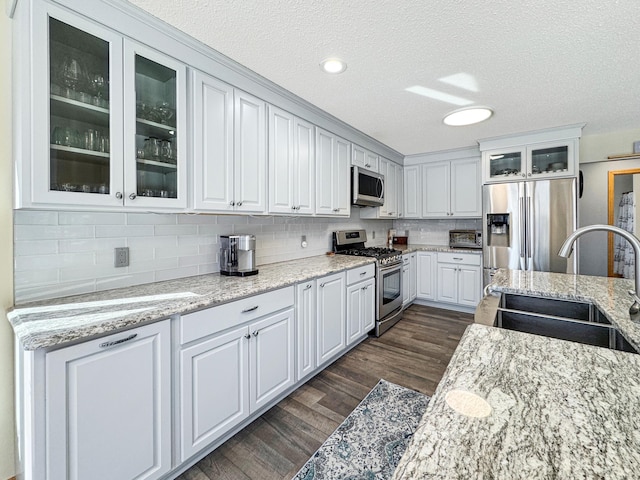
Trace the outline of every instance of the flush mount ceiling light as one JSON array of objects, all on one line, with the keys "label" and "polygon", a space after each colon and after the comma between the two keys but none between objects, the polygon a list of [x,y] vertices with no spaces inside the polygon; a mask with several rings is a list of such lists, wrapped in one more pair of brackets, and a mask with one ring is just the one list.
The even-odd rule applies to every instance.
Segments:
[{"label": "flush mount ceiling light", "polygon": [[338,74],[343,72],[346,70],[347,66],[345,62],[338,58],[327,58],[320,63],[320,67],[325,73]]},{"label": "flush mount ceiling light", "polygon": [[464,126],[479,123],[489,118],[493,115],[493,111],[487,107],[473,106],[475,107],[469,107],[456,110],[449,113],[444,117],[443,121],[446,125],[453,126]]}]

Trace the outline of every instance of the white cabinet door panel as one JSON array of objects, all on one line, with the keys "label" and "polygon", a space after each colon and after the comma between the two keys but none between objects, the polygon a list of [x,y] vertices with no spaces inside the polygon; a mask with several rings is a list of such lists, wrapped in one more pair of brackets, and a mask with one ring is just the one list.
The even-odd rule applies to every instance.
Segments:
[{"label": "white cabinet door panel", "polygon": [[441,301],[451,303],[457,303],[458,279],[458,275],[457,266],[448,264],[438,264],[437,269],[437,301]]},{"label": "white cabinet door panel", "polygon": [[434,300],[436,297],[436,273],[435,269],[436,261],[436,253],[421,252],[417,252],[417,299]]},{"label": "white cabinet door panel", "polygon": [[362,298],[363,333],[366,333],[375,328],[375,279],[371,279],[364,284],[365,289]]},{"label": "white cabinet door panel", "polygon": [[54,479],[153,479],[159,478],[171,469],[171,370],[170,329],[168,320],[51,352],[46,357],[46,419],[47,478]]},{"label": "white cabinet door panel", "polygon": [[294,212],[293,186],[294,178],[294,116],[273,106],[269,106],[269,211],[273,213],[290,213]]},{"label": "white cabinet door panel", "polygon": [[249,415],[248,350],[247,327],[244,326],[180,351],[180,387],[181,461],[186,460],[237,424]]},{"label": "white cabinet door panel", "polygon": [[420,218],[422,215],[422,183],[421,170],[420,165],[404,167],[404,218]]},{"label": "white cabinet door panel", "polygon": [[276,397],[294,383],[294,310],[291,308],[261,320],[249,326],[250,340],[250,408],[252,412],[260,408]]},{"label": "white cabinet door panel", "polygon": [[316,366],[316,297],[315,280],[296,285],[296,301],[297,349],[297,380],[301,379],[315,370]]},{"label": "white cabinet door panel", "polygon": [[476,307],[480,300],[481,290],[481,266],[473,266],[463,265],[459,267],[458,296],[458,303],[462,305]]},{"label": "white cabinet door panel", "polygon": [[334,206],[333,210],[336,215],[345,216],[350,216],[350,208],[351,204],[350,199],[351,183],[350,179],[351,149],[351,143],[339,137],[335,137],[334,147],[335,149],[335,165],[333,173],[332,182],[335,188],[334,195]]},{"label": "white cabinet door panel", "polygon": [[346,335],[345,298],[346,294],[344,273],[318,278],[317,283],[317,365],[321,366],[340,352],[346,347]]},{"label": "white cabinet door panel", "polygon": [[261,100],[241,91],[235,90],[235,107],[234,111],[235,135],[234,141],[235,171],[234,199],[236,210],[241,211],[260,213],[266,211],[266,165],[267,161],[266,150],[266,104]]},{"label": "white cabinet door panel", "polygon": [[196,70],[193,74],[193,94],[194,164],[193,185],[194,205],[195,209],[225,210],[233,210],[234,166],[233,147],[233,118],[234,100],[233,87]]},{"label": "white cabinet door panel", "polygon": [[296,214],[313,214],[315,210],[315,190],[316,186],[315,171],[315,137],[313,125],[295,117],[294,122],[294,144],[295,174],[292,187],[294,194],[293,196],[297,207]]},{"label": "white cabinet door panel", "polygon": [[347,296],[346,300],[347,308],[347,345],[349,345],[362,335],[362,330],[363,326],[362,324],[361,297],[362,287],[359,283],[351,286],[347,287]]},{"label": "white cabinet door panel", "polygon": [[465,217],[479,217],[482,215],[481,194],[481,170],[480,162],[475,157],[470,159],[453,161],[451,163],[451,211],[454,216]]},{"label": "white cabinet door panel", "polygon": [[316,130],[316,214],[329,215],[333,214],[333,188],[332,184],[333,174],[333,135],[318,128]]},{"label": "white cabinet door panel", "polygon": [[449,198],[450,196],[450,167],[449,162],[438,162],[440,163],[427,164],[422,166],[422,187],[423,191],[422,216],[426,218],[431,217],[444,217],[449,216],[450,212]]}]

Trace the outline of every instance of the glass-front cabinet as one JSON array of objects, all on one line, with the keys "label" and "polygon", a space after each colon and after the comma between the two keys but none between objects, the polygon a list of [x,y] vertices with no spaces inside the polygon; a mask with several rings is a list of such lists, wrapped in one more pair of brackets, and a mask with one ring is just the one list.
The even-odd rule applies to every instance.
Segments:
[{"label": "glass-front cabinet", "polygon": [[126,40],[125,45],[125,155],[125,171],[126,201],[139,206],[169,205],[186,208],[186,138],[186,69],[184,65],[155,51]]},{"label": "glass-front cabinet", "polygon": [[114,32],[53,6],[38,4],[34,12],[33,59],[33,80],[30,178],[31,200],[35,206],[45,204],[80,206],[131,206],[165,208],[186,208],[186,163],[184,141],[179,141],[185,133],[186,67],[172,59],[135,45]]},{"label": "glass-front cabinet", "polygon": [[512,148],[483,151],[484,177],[485,183],[527,180],[534,180],[546,178],[575,176],[575,157],[574,140],[569,141],[542,143]]}]

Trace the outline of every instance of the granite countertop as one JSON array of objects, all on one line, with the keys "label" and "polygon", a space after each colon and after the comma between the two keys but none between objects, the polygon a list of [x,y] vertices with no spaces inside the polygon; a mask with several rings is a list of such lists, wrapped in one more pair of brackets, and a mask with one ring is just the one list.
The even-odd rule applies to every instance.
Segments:
[{"label": "granite countertop", "polygon": [[[619,479],[637,478],[640,467],[640,355],[627,353],[529,334],[475,324],[468,327],[432,399],[410,444],[396,469],[393,480],[405,480],[419,478],[516,480],[588,478]],[[479,396],[454,410],[450,402],[470,393]],[[483,412],[482,405],[490,409]]]},{"label": "granite countertop", "polygon": [[404,254],[419,251],[446,252],[455,253],[461,253],[482,254],[482,249],[458,248],[451,248],[447,245],[421,244],[413,244],[411,243],[406,245],[402,244],[393,244],[393,248],[400,251]]},{"label": "granite countertop", "polygon": [[8,318],[13,327],[15,335],[25,350],[54,347],[88,338],[115,332],[175,315],[210,307],[295,284],[315,278],[375,262],[373,258],[342,255],[311,257],[259,266],[259,275],[244,277],[230,277],[213,274],[190,277],[82,295],[36,302],[17,306],[8,313]]},{"label": "granite countertop", "polygon": [[613,326],[617,328],[633,347],[640,351],[640,324],[632,322],[629,316],[629,308],[633,302],[627,291],[634,288],[634,281],[625,279],[544,272],[525,271],[501,269],[494,275],[489,291],[524,294],[552,298],[582,301],[594,304],[603,312]]}]

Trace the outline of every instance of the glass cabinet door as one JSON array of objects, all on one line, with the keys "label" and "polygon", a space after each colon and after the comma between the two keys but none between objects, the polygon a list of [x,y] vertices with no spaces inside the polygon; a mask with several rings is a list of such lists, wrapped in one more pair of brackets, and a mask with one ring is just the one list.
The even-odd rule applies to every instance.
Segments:
[{"label": "glass cabinet door", "polygon": [[186,94],[185,86],[186,70],[185,66],[138,45],[131,45],[127,54],[127,63],[132,67],[128,72],[129,81],[125,95],[127,112],[134,121],[130,128],[126,127],[127,143],[125,158],[126,166],[125,181],[127,193],[124,203],[132,206],[163,205],[169,207],[186,207],[184,166],[185,162],[185,130],[184,126]]},{"label": "glass cabinet door", "polygon": [[572,149],[570,144],[545,144],[527,148],[531,163],[531,177],[565,176],[573,174],[573,164],[572,160],[573,156]]},{"label": "glass cabinet door", "polygon": [[[122,200],[116,199],[115,192],[122,183],[122,166],[119,158],[114,162],[114,153],[121,149],[121,133],[114,126],[114,118],[121,113],[122,99],[117,97],[122,82],[114,84],[114,68],[121,68],[121,41],[119,37],[90,23],[74,18],[66,18],[65,11],[58,15],[53,8],[37,20],[46,24],[47,38],[40,41],[34,50],[34,148],[32,172],[34,200],[70,204],[122,204]],[[38,110],[46,107],[49,114],[43,115]]]},{"label": "glass cabinet door", "polygon": [[495,181],[512,181],[521,180],[525,175],[525,153],[523,148],[522,150],[504,151],[491,151],[485,153],[486,163],[488,170],[486,178]]}]

